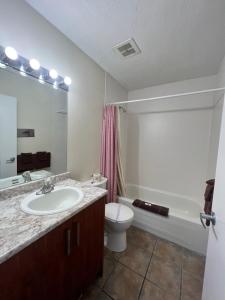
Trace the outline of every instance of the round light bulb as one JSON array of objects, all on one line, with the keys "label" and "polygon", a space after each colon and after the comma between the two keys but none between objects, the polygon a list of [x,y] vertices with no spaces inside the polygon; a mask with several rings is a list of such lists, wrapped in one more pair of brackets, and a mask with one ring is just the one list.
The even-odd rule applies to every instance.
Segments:
[{"label": "round light bulb", "polygon": [[70,77],[66,76],[64,79],[64,83],[68,86],[71,85],[72,81]]},{"label": "round light bulb", "polygon": [[32,69],[35,70],[39,70],[40,66],[40,65],[39,61],[33,58],[31,59],[30,59],[29,63]]},{"label": "round light bulb", "polygon": [[13,60],[17,60],[18,56],[17,52],[14,48],[10,47],[6,47],[5,50],[5,54],[9,59]]},{"label": "round light bulb", "polygon": [[58,76],[58,74],[56,70],[55,69],[51,69],[49,73],[49,74],[52,79],[56,79]]}]

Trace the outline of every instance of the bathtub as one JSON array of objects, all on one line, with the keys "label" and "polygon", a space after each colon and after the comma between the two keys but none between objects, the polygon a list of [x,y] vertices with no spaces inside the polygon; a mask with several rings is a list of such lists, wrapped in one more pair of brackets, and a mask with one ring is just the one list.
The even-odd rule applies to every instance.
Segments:
[{"label": "bathtub", "polygon": [[[195,200],[184,196],[136,185],[132,184],[127,184],[127,197],[119,197],[119,202],[132,208],[134,212],[134,220],[133,225],[150,232],[160,237],[171,241],[189,249],[205,255],[207,246],[208,234],[208,230],[203,228],[199,218],[199,214],[202,208]],[[133,199],[139,199],[156,204],[168,207],[169,209],[169,217],[164,217],[132,206]]]}]

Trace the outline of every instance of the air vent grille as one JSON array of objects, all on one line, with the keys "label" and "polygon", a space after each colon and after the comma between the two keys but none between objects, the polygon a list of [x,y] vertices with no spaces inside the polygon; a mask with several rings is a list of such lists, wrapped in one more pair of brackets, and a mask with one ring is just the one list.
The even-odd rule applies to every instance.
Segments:
[{"label": "air vent grille", "polygon": [[141,51],[137,44],[133,38],[130,39],[115,46],[113,48],[121,57],[125,58],[133,56],[139,54]]}]

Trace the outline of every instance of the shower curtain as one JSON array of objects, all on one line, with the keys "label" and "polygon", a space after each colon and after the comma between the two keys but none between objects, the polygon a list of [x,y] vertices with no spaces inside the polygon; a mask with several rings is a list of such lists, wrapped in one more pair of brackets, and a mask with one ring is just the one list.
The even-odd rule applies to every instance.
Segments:
[{"label": "shower curtain", "polygon": [[101,155],[100,166],[101,174],[108,179],[107,185],[108,193],[107,198],[107,202],[117,202],[117,195],[118,191],[123,191],[125,187],[121,187],[124,181],[121,177],[122,173],[122,168],[120,152],[119,130],[118,123],[119,119],[119,115],[118,108],[115,106],[109,105],[104,107],[103,114],[102,128],[101,143]]},{"label": "shower curtain", "polygon": [[125,182],[123,169],[122,158],[121,140],[121,126],[120,117],[121,117],[120,113],[120,109],[117,106],[117,126],[118,136],[117,134],[118,140],[118,148],[117,165],[117,187],[118,189],[117,194],[121,196],[125,196],[126,191],[125,190]]}]

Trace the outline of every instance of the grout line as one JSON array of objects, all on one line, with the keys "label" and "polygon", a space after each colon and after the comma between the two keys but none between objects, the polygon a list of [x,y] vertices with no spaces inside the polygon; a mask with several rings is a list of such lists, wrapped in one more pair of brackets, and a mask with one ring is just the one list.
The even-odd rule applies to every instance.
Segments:
[{"label": "grout line", "polygon": [[103,291],[105,291],[104,288],[109,279],[114,271],[116,267],[117,262],[114,263],[113,261],[114,265],[111,272],[110,272],[105,281],[103,285],[100,289]]},{"label": "grout line", "polygon": [[115,299],[104,290],[102,290],[103,293],[111,299],[113,300]]},{"label": "grout line", "polygon": [[181,268],[181,275],[180,290],[180,300],[182,299],[182,293],[183,279],[183,270],[184,258],[186,249],[184,248],[182,249],[182,253]]},{"label": "grout line", "polygon": [[119,261],[118,260],[118,264],[122,265],[124,267],[130,271],[143,278],[143,279],[146,278],[142,275],[138,273],[132,269],[128,266]]},{"label": "grout line", "polygon": [[183,263],[182,261],[181,270],[181,277],[180,290],[180,300],[182,296],[182,287],[183,273]]},{"label": "grout line", "polygon": [[153,251],[152,251],[150,259],[145,273],[144,279],[143,279],[141,287],[139,293],[138,298],[139,300],[143,289],[144,283],[146,281],[146,277],[151,263],[152,257],[153,257],[157,242],[157,240],[156,238],[155,244],[153,248]]}]

